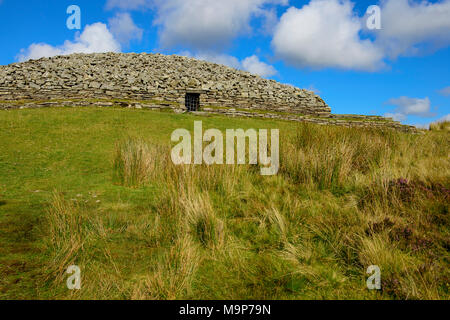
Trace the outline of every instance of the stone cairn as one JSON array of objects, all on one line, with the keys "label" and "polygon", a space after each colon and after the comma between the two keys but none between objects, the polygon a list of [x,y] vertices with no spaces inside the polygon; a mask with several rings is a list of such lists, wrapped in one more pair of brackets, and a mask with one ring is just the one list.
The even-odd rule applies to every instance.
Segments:
[{"label": "stone cairn", "polygon": [[318,96],[310,91],[283,84],[248,73],[221,65],[175,55],[169,56],[158,54],[134,54],[103,53],[99,54],[75,54],[11,64],[6,66],[0,66],[0,109],[48,107],[53,106],[119,106],[154,109],[172,109],[176,112],[186,112],[185,102],[186,94],[196,94],[200,99],[200,108],[194,114],[219,114],[231,116],[255,117],[351,126],[368,126],[389,127],[409,131],[414,129],[389,119],[376,116],[332,115],[330,107]]}]

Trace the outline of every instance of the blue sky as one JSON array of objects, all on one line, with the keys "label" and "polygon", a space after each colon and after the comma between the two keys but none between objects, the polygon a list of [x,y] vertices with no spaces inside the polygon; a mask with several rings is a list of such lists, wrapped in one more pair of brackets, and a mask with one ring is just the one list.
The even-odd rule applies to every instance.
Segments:
[{"label": "blue sky", "polygon": [[[108,0],[97,1],[77,0],[30,0],[26,1],[0,0],[0,39],[2,46],[0,61],[3,65],[32,58],[77,52],[100,52],[104,51],[141,52],[187,55],[244,69],[281,82],[316,91],[330,105],[333,113],[375,114],[392,116],[404,123],[422,125],[450,116],[450,0],[432,1],[385,0],[381,1],[315,0],[302,1],[288,0]],[[365,27],[367,19],[366,10],[372,4],[380,7],[381,30],[369,30]],[[69,5],[77,5],[81,10],[81,30],[68,30],[66,23],[69,16],[66,12]]]}]

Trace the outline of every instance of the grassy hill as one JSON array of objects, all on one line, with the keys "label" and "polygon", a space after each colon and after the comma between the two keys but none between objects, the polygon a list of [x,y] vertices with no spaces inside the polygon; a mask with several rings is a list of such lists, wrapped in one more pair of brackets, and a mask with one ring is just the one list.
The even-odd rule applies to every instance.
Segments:
[{"label": "grassy hill", "polygon": [[[449,299],[449,254],[450,244],[449,223],[450,183],[449,132],[436,130],[422,135],[363,129],[352,129],[266,120],[208,117],[115,108],[50,108],[40,109],[0,111],[0,298],[31,299],[57,298],[64,299]],[[204,129],[280,128],[280,173],[271,177],[260,176],[258,166],[174,166],[170,160],[170,134],[177,128],[193,129],[194,120],[203,120]],[[67,290],[65,270],[72,264],[79,265],[82,273],[82,290],[74,291]],[[369,291],[366,286],[366,270],[371,264],[381,267],[382,291]]]}]

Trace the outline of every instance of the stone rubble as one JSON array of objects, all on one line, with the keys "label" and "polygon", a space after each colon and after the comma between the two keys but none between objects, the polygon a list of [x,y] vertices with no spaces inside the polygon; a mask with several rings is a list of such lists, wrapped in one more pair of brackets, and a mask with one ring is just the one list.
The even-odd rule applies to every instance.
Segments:
[{"label": "stone rubble", "polygon": [[239,107],[244,108],[283,111],[305,114],[330,114],[331,110],[322,99],[312,92],[281,84],[246,72],[207,62],[179,56],[166,56],[159,54],[125,54],[106,53],[102,54],[76,54],[29,61],[0,67],[0,100],[22,100],[27,99],[40,100],[82,98],[99,98],[145,100],[160,100],[184,104],[185,92],[192,91],[201,93],[201,106]]},{"label": "stone rubble", "polygon": [[99,54],[76,54],[39,59],[0,67],[0,109],[45,107],[56,106],[96,106],[105,107],[118,106],[159,110],[164,109],[171,109],[177,112],[185,112],[185,93],[199,93],[201,109],[195,114],[203,114],[207,113],[233,116],[256,117],[352,126],[385,126],[407,131],[412,129],[388,119],[352,115],[340,116],[332,115],[330,107],[318,96],[310,91],[283,84],[248,73],[221,65],[175,55],[169,56],[158,54],[138,54],[103,53]]}]

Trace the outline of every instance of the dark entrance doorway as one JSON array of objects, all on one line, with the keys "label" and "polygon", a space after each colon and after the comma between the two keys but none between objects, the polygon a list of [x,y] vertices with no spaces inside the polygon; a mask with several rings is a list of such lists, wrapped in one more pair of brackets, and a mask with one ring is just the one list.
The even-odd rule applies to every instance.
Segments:
[{"label": "dark entrance doorway", "polygon": [[200,108],[200,94],[198,93],[186,93],[185,100],[185,105],[188,111],[198,111]]}]

